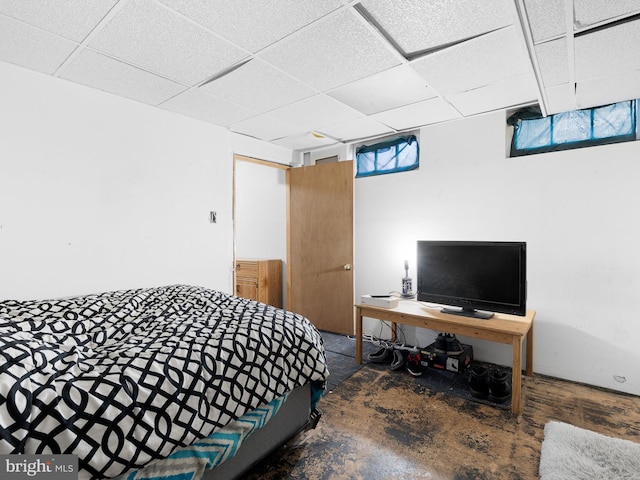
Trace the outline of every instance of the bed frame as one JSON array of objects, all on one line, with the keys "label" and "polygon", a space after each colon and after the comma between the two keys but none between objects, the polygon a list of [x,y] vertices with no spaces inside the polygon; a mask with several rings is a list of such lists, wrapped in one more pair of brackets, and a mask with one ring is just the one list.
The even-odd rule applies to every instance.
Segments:
[{"label": "bed frame", "polygon": [[235,456],[226,461],[213,470],[205,472],[202,480],[229,480],[236,479],[251,468],[261,460],[285,444],[294,437],[304,431],[315,428],[322,414],[320,410],[316,408],[312,411],[310,407],[311,403],[311,386],[307,384],[292,391],[274,417],[268,421],[265,425],[247,438]]}]

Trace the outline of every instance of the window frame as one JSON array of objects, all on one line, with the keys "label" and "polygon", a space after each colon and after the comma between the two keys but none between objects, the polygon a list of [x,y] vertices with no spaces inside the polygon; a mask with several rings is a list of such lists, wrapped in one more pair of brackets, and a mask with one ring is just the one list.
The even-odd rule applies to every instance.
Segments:
[{"label": "window frame", "polygon": [[[519,110],[507,118],[507,124],[513,126],[513,132],[510,151],[510,157],[516,157],[548,152],[559,151],[602,145],[634,141],[638,140],[638,100],[634,99],[600,106],[543,116],[538,107],[530,107]],[[594,132],[594,119],[598,110],[625,103],[629,103],[630,133],[625,133],[603,137],[595,137]],[[575,112],[588,112],[590,118],[589,129],[590,127],[589,138],[581,140],[554,142],[554,130],[555,122],[559,120],[564,121],[566,116]],[[550,123],[549,127],[549,141],[544,145],[537,147],[517,147],[518,131],[523,122],[543,120],[547,118]]]},{"label": "window frame", "polygon": [[[366,177],[396,173],[414,170],[419,168],[420,152],[420,147],[417,135],[411,134],[412,135],[398,136],[373,144],[359,146],[355,149],[356,167],[356,178],[362,178]],[[382,165],[377,165],[378,157],[378,152],[385,151],[394,146],[396,150],[392,157],[395,161],[395,166],[391,168],[382,168]],[[415,161],[408,165],[398,166],[399,155],[403,149],[410,145],[415,142]],[[361,161],[360,155],[374,153],[374,167],[372,170],[368,169],[364,171]],[[401,145],[405,145],[402,149],[398,150]]]}]

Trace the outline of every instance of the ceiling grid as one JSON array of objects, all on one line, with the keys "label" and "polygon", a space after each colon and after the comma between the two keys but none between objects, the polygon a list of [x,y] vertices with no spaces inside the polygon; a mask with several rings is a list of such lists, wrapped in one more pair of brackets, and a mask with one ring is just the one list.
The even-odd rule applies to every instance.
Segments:
[{"label": "ceiling grid", "polygon": [[640,0],[441,0],[437,2],[369,0],[281,0],[269,2],[214,0],[198,3],[187,0],[103,0],[95,3],[81,0],[0,0],[0,60],[224,127],[236,132],[304,152],[340,142],[353,142],[492,111],[539,104],[545,114],[594,106],[640,96],[640,56],[636,47],[640,38]]}]

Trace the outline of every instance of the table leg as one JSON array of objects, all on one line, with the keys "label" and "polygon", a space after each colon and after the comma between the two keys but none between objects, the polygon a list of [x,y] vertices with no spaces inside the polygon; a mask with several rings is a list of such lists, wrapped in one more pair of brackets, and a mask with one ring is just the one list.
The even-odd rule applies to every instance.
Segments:
[{"label": "table leg", "polygon": [[522,405],[522,390],[521,386],[522,376],[522,337],[518,337],[514,336],[512,343],[513,354],[512,377],[512,404],[511,409],[514,414],[520,414]]},{"label": "table leg", "polygon": [[531,326],[527,334],[526,339],[526,376],[532,376],[533,374],[533,330],[534,326],[532,321]]},{"label": "table leg", "polygon": [[357,364],[362,364],[363,339],[362,341],[363,319],[361,309],[358,307],[356,307],[356,328],[355,337],[356,345],[355,360]]}]

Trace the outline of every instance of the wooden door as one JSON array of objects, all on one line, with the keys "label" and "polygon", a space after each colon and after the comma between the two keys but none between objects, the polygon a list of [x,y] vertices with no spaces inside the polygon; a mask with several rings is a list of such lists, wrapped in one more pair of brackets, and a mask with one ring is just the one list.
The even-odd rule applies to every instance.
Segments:
[{"label": "wooden door", "polygon": [[288,309],[305,315],[318,329],[343,334],[354,334],[354,326],[353,228],[354,182],[353,161],[345,161],[291,169],[287,172],[289,184],[289,229],[287,277]]}]

